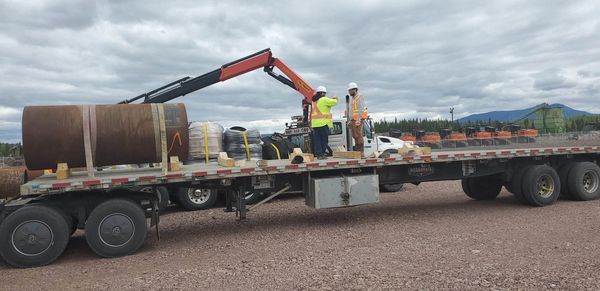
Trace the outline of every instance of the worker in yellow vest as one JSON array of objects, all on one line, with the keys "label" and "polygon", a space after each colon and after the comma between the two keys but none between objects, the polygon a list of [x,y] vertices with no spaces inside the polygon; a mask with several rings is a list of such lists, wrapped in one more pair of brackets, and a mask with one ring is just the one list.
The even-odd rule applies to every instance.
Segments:
[{"label": "worker in yellow vest", "polygon": [[352,82],[348,84],[348,93],[352,98],[352,119],[349,123],[349,127],[355,144],[355,150],[364,153],[363,125],[364,120],[366,120],[368,116],[366,104],[363,96],[358,93],[358,87],[356,83]]},{"label": "worker in yellow vest", "polygon": [[313,136],[314,152],[317,159],[325,159],[325,153],[328,147],[328,137],[330,133],[330,128],[333,128],[331,108],[338,103],[338,97],[330,98],[326,97],[326,88],[323,86],[319,86],[316,91],[316,93],[312,99],[311,125],[313,132]]}]

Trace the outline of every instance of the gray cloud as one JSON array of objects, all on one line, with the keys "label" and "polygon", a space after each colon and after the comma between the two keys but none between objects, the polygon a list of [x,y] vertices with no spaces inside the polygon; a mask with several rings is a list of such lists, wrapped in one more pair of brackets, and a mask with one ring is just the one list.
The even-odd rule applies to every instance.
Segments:
[{"label": "gray cloud", "polygon": [[[18,138],[20,111],[25,105],[42,104],[113,103],[147,91],[184,76],[197,76],[257,50],[269,47],[314,86],[325,84],[332,95],[345,95],[345,85],[350,81],[357,82],[367,99],[370,112],[377,118],[418,117],[448,118],[448,107],[455,107],[456,117],[492,110],[522,108],[544,102],[560,102],[576,108],[600,113],[600,21],[600,6],[594,1],[506,1],[487,3],[479,1],[356,1],[352,3],[344,1],[166,1],[2,1],[0,7],[0,140]],[[257,70],[248,74],[188,95],[175,101],[185,102],[191,119],[220,121],[226,125],[249,123],[268,131],[282,128],[278,125],[300,112],[300,95]]]}]

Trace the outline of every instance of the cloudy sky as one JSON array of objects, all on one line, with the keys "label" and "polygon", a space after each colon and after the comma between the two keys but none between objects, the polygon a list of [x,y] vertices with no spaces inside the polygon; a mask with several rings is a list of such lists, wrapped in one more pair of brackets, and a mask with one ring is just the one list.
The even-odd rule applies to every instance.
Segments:
[{"label": "cloudy sky", "polygon": [[[52,104],[116,103],[185,76],[196,76],[217,68],[223,64],[268,47],[314,86],[326,85],[331,95],[345,96],[345,85],[351,81],[357,82],[367,101],[370,113],[376,118],[411,117],[449,118],[448,108],[453,106],[457,117],[493,110],[519,109],[545,102],[566,104],[577,109],[600,113],[600,1],[375,1],[142,1],[24,1],[0,0],[0,141],[19,141],[21,110],[26,105]],[[259,70],[174,100],[186,103],[189,119],[218,121],[227,126],[240,125],[256,126],[266,132],[280,129],[290,116],[300,114],[300,95]]]}]

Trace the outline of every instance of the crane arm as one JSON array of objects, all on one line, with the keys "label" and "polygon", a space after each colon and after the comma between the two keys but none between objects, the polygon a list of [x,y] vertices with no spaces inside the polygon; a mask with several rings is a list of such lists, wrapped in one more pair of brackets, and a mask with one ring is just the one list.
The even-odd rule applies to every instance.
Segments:
[{"label": "crane arm", "polygon": [[[264,71],[274,78],[302,94],[304,98],[307,102],[311,102],[315,89],[299,75],[279,59],[272,57],[272,51],[268,48],[224,65],[220,68],[194,78],[186,77],[175,81],[156,89],[129,99],[119,102],[121,104],[127,104],[143,98],[142,103],[163,103],[209,86],[238,76],[263,67]],[[273,71],[275,67],[284,74],[282,75],[278,74]]]}]

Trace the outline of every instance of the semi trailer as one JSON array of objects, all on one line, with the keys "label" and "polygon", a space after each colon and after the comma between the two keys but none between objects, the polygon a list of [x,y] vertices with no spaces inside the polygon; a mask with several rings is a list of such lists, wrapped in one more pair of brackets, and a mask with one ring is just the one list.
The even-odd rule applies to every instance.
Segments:
[{"label": "semi trailer", "polygon": [[[158,144],[166,142],[166,129],[160,128],[161,138],[157,140],[157,155],[162,151],[162,161],[158,167],[109,168],[100,170],[94,167],[89,138],[89,128],[84,126],[85,146],[85,158],[79,162],[87,166],[80,171],[73,171],[69,177],[58,177],[58,173],[44,175],[34,179],[21,186],[21,195],[14,199],[0,201],[0,256],[10,265],[16,267],[36,267],[52,263],[63,253],[73,233],[78,229],[83,230],[89,248],[100,257],[118,257],[135,253],[144,243],[151,229],[160,237],[160,219],[159,204],[166,189],[195,189],[192,194],[210,191],[222,191],[226,192],[225,211],[235,213],[238,220],[244,220],[264,203],[283,193],[290,192],[303,192],[306,206],[319,209],[347,207],[379,202],[380,185],[417,184],[430,181],[459,180],[466,195],[475,200],[494,200],[504,186],[522,204],[535,207],[548,206],[556,202],[559,196],[582,201],[600,199],[600,138],[596,135],[582,133],[576,140],[558,135],[536,138],[535,143],[513,143],[492,147],[458,148],[419,154],[412,152],[400,154],[391,151],[365,158],[331,158],[313,161],[302,155],[290,159],[249,161],[227,165],[211,162],[167,167],[166,151]],[[315,90],[266,50],[240,60],[224,66],[220,69],[196,78],[185,78],[121,103],[129,103],[144,98],[144,103],[162,103],[208,85],[263,66],[268,73],[301,93],[307,100]],[[266,193],[262,200],[251,206],[246,205],[245,195],[250,192]],[[293,76],[291,81],[272,72],[273,66],[278,66],[287,75]],[[160,115],[162,104],[157,104],[152,112]],[[351,141],[345,141],[346,148],[351,149]],[[91,107],[85,107],[89,115],[93,112]],[[298,131],[306,135],[307,128]]]}]

